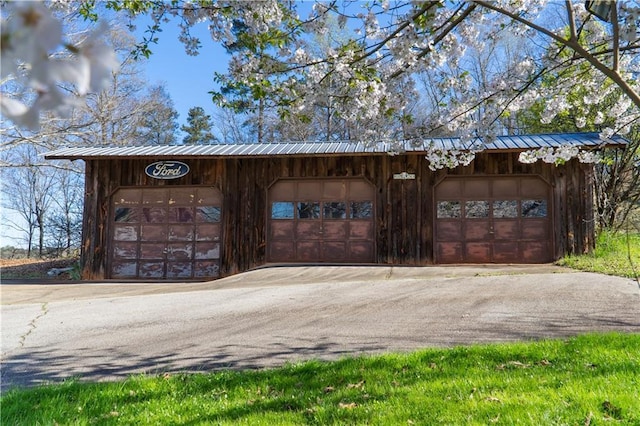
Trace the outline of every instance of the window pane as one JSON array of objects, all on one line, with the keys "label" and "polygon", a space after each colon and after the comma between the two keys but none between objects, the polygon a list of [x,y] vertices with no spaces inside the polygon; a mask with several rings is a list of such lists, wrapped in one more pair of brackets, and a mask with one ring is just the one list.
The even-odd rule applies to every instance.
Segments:
[{"label": "window pane", "polygon": [[317,202],[299,202],[298,205],[298,218],[303,219],[316,219],[320,217],[320,204]]},{"label": "window pane", "polygon": [[194,210],[190,207],[176,207],[174,208],[170,208],[170,222],[189,223],[194,221]]},{"label": "window pane", "polygon": [[367,219],[371,218],[373,214],[372,209],[372,201],[361,201],[357,202],[350,202],[350,219]]},{"label": "window pane", "polygon": [[196,207],[196,214],[197,222],[207,222],[212,223],[219,222],[221,217],[221,207],[205,206],[201,207]]},{"label": "window pane", "polygon": [[466,201],[465,206],[465,218],[484,218],[489,216],[489,201]]},{"label": "window pane", "polygon": [[459,201],[439,201],[437,207],[437,218],[461,218],[461,205]]},{"label": "window pane", "polygon": [[146,207],[142,209],[143,211],[143,221],[149,223],[161,223],[165,222],[166,214],[166,210],[163,208],[156,208]]},{"label": "window pane", "polygon": [[114,241],[137,241],[138,237],[138,227],[129,225],[128,226],[120,225],[116,225],[114,231]]},{"label": "window pane", "polygon": [[493,202],[493,216],[496,218],[516,218],[518,215],[517,204],[517,200],[498,200]]},{"label": "window pane", "polygon": [[343,202],[325,202],[323,205],[324,209],[323,216],[326,219],[346,219],[346,204]]},{"label": "window pane", "polygon": [[293,202],[272,202],[272,210],[271,219],[294,219],[294,206]]},{"label": "window pane", "polygon": [[120,207],[115,208],[115,222],[138,222],[138,210],[134,208]]},{"label": "window pane", "polygon": [[547,200],[522,200],[522,217],[547,217]]}]

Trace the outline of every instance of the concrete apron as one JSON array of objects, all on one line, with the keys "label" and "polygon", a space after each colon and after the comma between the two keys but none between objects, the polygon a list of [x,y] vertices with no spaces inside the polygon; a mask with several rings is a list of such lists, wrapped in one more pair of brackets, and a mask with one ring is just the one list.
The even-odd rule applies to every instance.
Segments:
[{"label": "concrete apron", "polygon": [[549,264],[537,265],[460,265],[416,267],[396,266],[269,266],[217,280],[204,282],[129,282],[107,281],[84,282],[42,281],[31,280],[4,282],[0,288],[0,304],[5,305],[32,303],[43,303],[67,300],[119,297],[237,288],[263,287],[327,283],[338,283],[372,281],[385,281],[394,279],[429,280],[445,278],[534,274],[564,274],[577,272],[570,269]]}]

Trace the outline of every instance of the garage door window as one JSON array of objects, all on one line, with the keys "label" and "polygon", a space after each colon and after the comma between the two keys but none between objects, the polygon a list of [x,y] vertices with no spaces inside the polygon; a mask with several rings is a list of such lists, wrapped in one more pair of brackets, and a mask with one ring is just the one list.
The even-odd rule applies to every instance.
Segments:
[{"label": "garage door window", "polygon": [[324,219],[346,219],[346,204],[343,202],[324,202],[323,205],[323,215]]},{"label": "garage door window", "polygon": [[359,202],[350,202],[350,219],[371,219],[373,214],[372,209],[372,201],[363,201]]},{"label": "garage door window", "polygon": [[272,202],[272,210],[271,219],[294,219],[294,202]]},{"label": "garage door window", "polygon": [[452,219],[461,217],[461,205],[459,201],[439,201],[437,205],[437,218],[443,218]]},{"label": "garage door window", "polygon": [[465,218],[485,218],[489,216],[489,201],[467,201],[465,204]]},{"label": "garage door window", "polygon": [[522,200],[522,216],[526,218],[539,218],[547,216],[547,204],[546,200]]},{"label": "garage door window", "polygon": [[298,204],[298,219],[316,219],[320,218],[320,204],[316,202],[302,202]]},{"label": "garage door window", "polygon": [[126,207],[120,207],[115,209],[115,222],[124,223],[130,223],[138,221],[137,214],[137,209],[130,208]]},{"label": "garage door window", "polygon": [[493,202],[493,216],[496,218],[514,218],[518,217],[518,200],[498,200]]},{"label": "garage door window", "polygon": [[221,216],[221,209],[218,207],[197,207],[196,210],[196,217],[198,222],[202,222],[213,223],[220,222]]}]

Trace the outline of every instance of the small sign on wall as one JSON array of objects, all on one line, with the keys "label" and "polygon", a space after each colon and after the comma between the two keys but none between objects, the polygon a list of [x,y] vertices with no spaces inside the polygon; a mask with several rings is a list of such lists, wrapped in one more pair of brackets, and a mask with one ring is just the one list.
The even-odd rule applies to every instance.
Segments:
[{"label": "small sign on wall", "polygon": [[149,176],[156,179],[176,179],[184,176],[188,174],[190,170],[188,165],[179,161],[159,161],[148,165],[145,169],[145,173]]},{"label": "small sign on wall", "polygon": [[402,172],[403,173],[394,174],[393,177],[394,180],[415,180],[416,176],[412,173]]}]

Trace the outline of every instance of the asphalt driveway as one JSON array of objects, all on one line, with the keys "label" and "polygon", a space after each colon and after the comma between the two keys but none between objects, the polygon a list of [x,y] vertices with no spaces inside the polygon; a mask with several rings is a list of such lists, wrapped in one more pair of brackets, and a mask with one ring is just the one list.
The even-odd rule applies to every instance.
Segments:
[{"label": "asphalt driveway", "polygon": [[208,283],[130,284],[106,283],[44,285],[1,285],[2,363],[1,378],[3,391],[14,385],[30,385],[76,377],[88,380],[111,380],[142,372],[208,371],[227,368],[263,368],[312,358],[328,360],[356,354],[412,350],[425,347],[563,337],[594,331],[616,331],[640,333],[640,288],[631,280],[543,265],[537,266],[387,267],[288,267],[257,270]]}]

